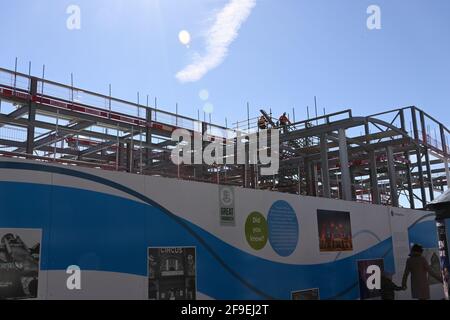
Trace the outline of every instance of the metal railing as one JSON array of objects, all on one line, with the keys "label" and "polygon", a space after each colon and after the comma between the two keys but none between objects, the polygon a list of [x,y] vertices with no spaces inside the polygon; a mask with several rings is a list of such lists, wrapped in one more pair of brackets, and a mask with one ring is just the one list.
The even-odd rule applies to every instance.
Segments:
[{"label": "metal railing", "polygon": [[[89,106],[98,109],[125,115],[145,121],[147,118],[147,111],[151,112],[151,121],[163,124],[192,131],[201,131],[201,126],[198,120],[188,117],[162,110],[153,106],[149,106],[131,102],[79,88],[39,78],[37,78],[37,96],[43,98],[49,98],[76,105]],[[4,68],[0,68],[0,87],[3,87],[28,93],[30,90],[32,76],[12,71]],[[215,132],[222,138],[235,136],[235,130],[211,123],[207,123],[210,132]]]}]

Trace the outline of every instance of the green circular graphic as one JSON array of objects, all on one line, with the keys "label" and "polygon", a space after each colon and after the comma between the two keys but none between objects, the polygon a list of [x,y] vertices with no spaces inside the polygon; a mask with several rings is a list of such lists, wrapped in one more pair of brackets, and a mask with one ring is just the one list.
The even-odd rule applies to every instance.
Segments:
[{"label": "green circular graphic", "polygon": [[245,232],[247,241],[250,246],[255,250],[260,250],[264,248],[267,242],[268,238],[268,227],[267,222],[265,218],[261,213],[257,212],[252,212],[247,218],[245,225]]}]

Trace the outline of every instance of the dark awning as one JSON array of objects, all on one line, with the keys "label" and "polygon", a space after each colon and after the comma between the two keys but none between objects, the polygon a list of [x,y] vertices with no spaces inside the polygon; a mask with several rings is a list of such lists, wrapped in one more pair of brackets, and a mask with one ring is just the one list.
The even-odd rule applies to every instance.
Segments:
[{"label": "dark awning", "polygon": [[433,201],[429,203],[429,206],[435,206],[440,204],[449,203],[450,203],[450,189],[448,189],[440,196]]},{"label": "dark awning", "polygon": [[428,204],[427,208],[436,212],[436,215],[438,219],[449,219],[450,217],[450,189],[449,189],[433,201]]}]

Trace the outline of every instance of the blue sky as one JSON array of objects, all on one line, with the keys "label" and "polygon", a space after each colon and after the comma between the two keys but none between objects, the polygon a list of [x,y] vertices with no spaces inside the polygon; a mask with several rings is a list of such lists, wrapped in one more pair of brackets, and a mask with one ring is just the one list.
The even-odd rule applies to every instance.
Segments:
[{"label": "blue sky", "polygon": [[[175,111],[175,103],[179,102],[179,112],[195,118],[205,103],[199,97],[200,90],[205,89],[209,92],[209,101],[214,107],[212,121],[223,125],[226,116],[229,123],[246,118],[246,101],[250,103],[252,115],[256,116],[259,108],[271,108],[276,114],[296,108],[297,120],[306,116],[306,105],[312,106],[317,95],[320,109],[325,107],[329,112],[352,108],[357,115],[366,115],[395,107],[416,105],[450,126],[449,104],[450,100],[450,1],[446,0],[258,0],[241,26],[222,63],[208,72],[199,81],[183,83],[174,76],[192,61],[192,56],[205,54],[205,36],[220,12],[231,0],[41,0],[37,1],[21,0],[10,1],[2,0],[0,15],[3,45],[0,51],[0,66],[13,69],[15,56],[19,58],[19,71],[27,72],[28,61],[32,61],[34,74],[40,75],[42,64],[46,64],[46,78],[70,84],[70,72],[74,73],[76,86],[107,94],[111,82],[114,96],[135,101],[137,92],[158,97],[159,104],[164,110]],[[369,31],[366,26],[367,7],[372,4],[380,5],[382,15],[382,29]],[[66,29],[66,9],[71,3],[81,7],[81,30]],[[178,41],[178,32],[187,29],[193,37],[189,49]]]}]

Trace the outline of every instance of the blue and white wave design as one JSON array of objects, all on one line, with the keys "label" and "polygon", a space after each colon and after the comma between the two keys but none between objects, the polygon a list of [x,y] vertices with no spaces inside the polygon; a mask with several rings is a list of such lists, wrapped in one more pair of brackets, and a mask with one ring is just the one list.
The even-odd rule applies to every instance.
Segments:
[{"label": "blue and white wave design", "polygon": [[[139,197],[147,204],[111,195],[86,190],[50,185],[10,182],[0,182],[0,210],[4,213],[0,217],[0,227],[15,228],[43,228],[41,270],[64,270],[68,265],[77,264],[84,270],[105,271],[147,276],[147,248],[155,246],[197,246],[197,277],[198,291],[216,299],[290,299],[291,291],[312,288],[320,288],[321,299],[358,299],[359,295],[357,260],[385,258],[385,270],[395,272],[391,237],[364,251],[347,258],[322,264],[300,265],[285,264],[271,261],[252,255],[228,244],[198,226],[171,213],[151,200],[145,201],[145,196]],[[37,165],[24,170],[35,170],[45,166],[46,171],[56,169],[60,174],[81,173],[73,170],[47,166]],[[83,173],[83,178],[98,177]]]},{"label": "blue and white wave design", "polygon": [[[410,227],[408,232],[409,236],[410,243],[420,244],[425,248],[437,248],[438,244],[438,236],[436,226],[436,221],[433,219],[425,221],[421,221],[421,219]],[[429,217],[425,216],[422,218],[425,219]],[[434,213],[429,215],[434,217]]]}]

